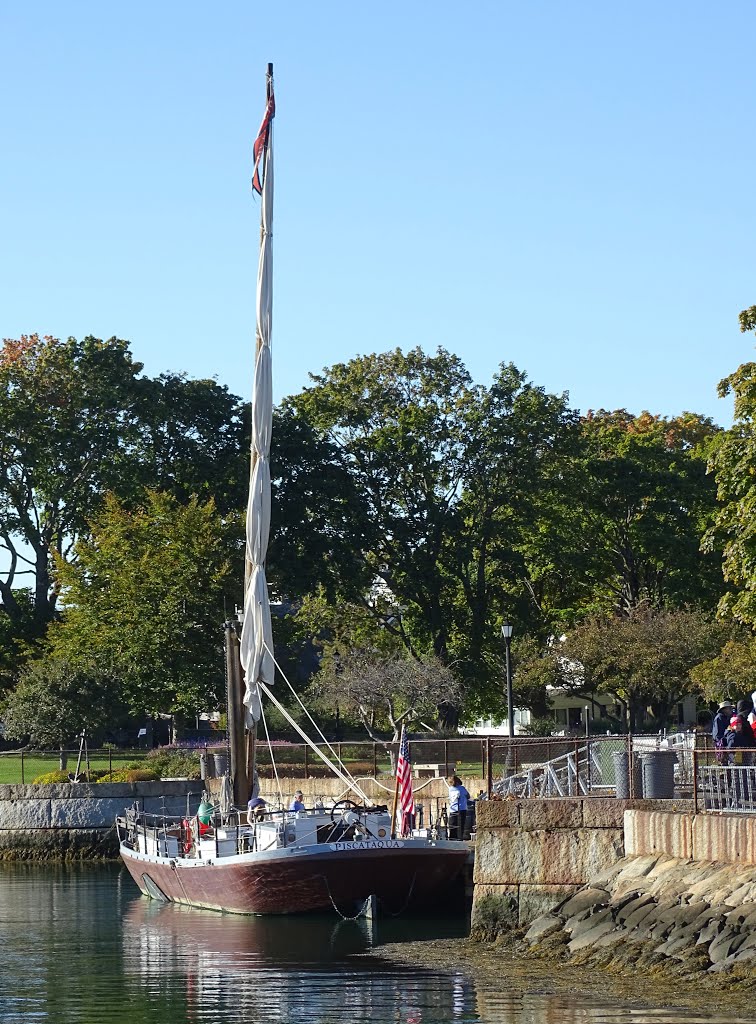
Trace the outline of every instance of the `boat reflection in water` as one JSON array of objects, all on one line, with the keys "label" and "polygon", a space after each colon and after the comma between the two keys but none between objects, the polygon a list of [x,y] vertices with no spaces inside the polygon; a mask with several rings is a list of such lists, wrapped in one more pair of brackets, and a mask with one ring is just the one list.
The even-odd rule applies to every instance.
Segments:
[{"label": "boat reflection in water", "polygon": [[[379,920],[373,925],[365,920],[333,922],[333,916],[239,917],[138,898],[128,905],[123,920],[124,968],[127,974],[137,975],[140,989],[160,991],[170,977],[173,996],[183,986],[186,1021],[236,1022],[240,1020],[318,1024],[328,1021],[348,1021],[352,1024],[442,1024],[607,1024],[672,1024],[735,1021],[739,1018],[673,1008],[649,1009],[578,992],[533,991],[533,976],[519,978],[516,963],[509,962],[499,985],[475,983],[460,973],[440,974],[417,968],[411,969],[380,959],[380,948],[364,958],[354,954],[371,953],[376,943],[447,937],[465,934],[465,919]],[[549,987],[548,972],[541,983]]]},{"label": "boat reflection in water", "polygon": [[462,978],[434,977],[429,985],[430,972],[405,969],[373,957],[349,959],[352,955],[370,952],[375,941],[462,936],[467,929],[465,917],[370,921],[363,919],[334,921],[333,916],[239,917],[140,898],[128,905],[123,918],[124,967],[127,974],[138,974],[140,986],[151,987],[169,976],[185,975],[187,1019],[204,1018],[212,1006],[217,1020],[252,1019],[259,1021],[318,1021],[336,1019],[353,1022],[455,1020],[469,1020],[476,1001],[472,985]]}]

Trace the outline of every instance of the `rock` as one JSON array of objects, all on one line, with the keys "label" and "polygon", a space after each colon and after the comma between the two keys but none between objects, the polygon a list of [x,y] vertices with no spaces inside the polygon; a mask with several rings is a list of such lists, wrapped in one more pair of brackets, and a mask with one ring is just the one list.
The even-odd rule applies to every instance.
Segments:
[{"label": "rock", "polygon": [[[608,910],[598,914],[589,921],[594,926],[580,933],[574,934],[567,946],[571,954],[578,950],[593,946],[599,938],[601,938],[615,930],[615,924]],[[603,915],[605,912],[607,916],[604,919]]]},{"label": "rock", "polygon": [[545,937],[562,928],[563,922],[561,918],[551,913],[547,913],[536,919],[530,926],[525,934],[525,938],[531,945],[541,941]]},{"label": "rock", "polygon": [[649,894],[644,892],[636,895],[635,898],[624,901],[619,905],[615,904],[618,908],[616,914],[617,920],[626,923],[629,917],[638,909],[651,905],[656,906],[654,898]]},{"label": "rock", "polygon": [[614,927],[614,919],[610,908],[605,908],[594,914],[585,914],[578,919],[574,918],[570,919],[565,925],[565,931],[569,933],[571,938],[575,938],[593,929],[599,924],[609,919]]},{"label": "rock", "polygon": [[739,947],[745,937],[731,928],[725,928],[723,932],[714,939],[713,939],[708,948],[708,955],[713,964],[717,963],[724,960]]},{"label": "rock", "polygon": [[720,933],[724,928],[726,924],[725,919],[723,915],[718,915],[710,920],[709,924],[703,927],[696,942],[696,945],[709,945]]},{"label": "rock", "polygon": [[624,926],[627,930],[632,931],[640,926],[648,918],[656,912],[657,906],[653,899],[650,902],[642,904],[627,917],[623,922]]},{"label": "rock", "polygon": [[560,908],[559,912],[565,918],[569,918],[581,914],[583,911],[591,909],[597,905],[605,906],[609,899],[609,894],[606,890],[601,888],[589,887],[580,891],[565,902]]}]

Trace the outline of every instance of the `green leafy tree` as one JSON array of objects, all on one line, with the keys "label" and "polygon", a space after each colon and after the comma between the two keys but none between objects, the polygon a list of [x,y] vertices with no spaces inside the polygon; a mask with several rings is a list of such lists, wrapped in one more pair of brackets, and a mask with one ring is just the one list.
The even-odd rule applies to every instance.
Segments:
[{"label": "green leafy tree", "polygon": [[556,649],[561,659],[564,685],[581,695],[607,693],[626,709],[627,724],[635,732],[643,712],[650,706],[658,723],[666,723],[672,709],[682,698],[698,689],[690,673],[696,666],[718,654],[727,635],[727,627],[698,610],[656,610],[650,607],[640,607],[628,616],[595,615],[583,622],[565,636]]},{"label": "green leafy tree", "polygon": [[753,693],[756,689],[756,639],[748,628],[734,628],[717,654],[713,657],[696,666],[691,673],[692,679],[709,701],[718,702],[725,698],[736,700],[745,695]]},{"label": "green leafy tree", "polygon": [[372,580],[363,552],[366,538],[372,534],[366,501],[349,469],[347,456],[328,434],[320,432],[288,403],[275,411],[271,446],[272,528],[267,563],[268,578],[273,591],[294,600],[322,591],[331,599],[358,601],[368,592]]},{"label": "green leafy tree", "polygon": [[[489,389],[473,384],[461,360],[441,349],[433,356],[416,349],[405,355],[400,350],[354,359],[313,377],[314,385],[290,401],[291,408],[340,450],[340,464],[349,474],[358,514],[345,521],[330,521],[334,536],[362,562],[350,579],[353,601],[355,580],[376,580],[403,609],[403,641],[419,658],[436,657],[467,682],[470,699],[485,702],[492,686],[491,646],[504,608],[530,613],[531,605],[523,540],[551,488],[565,489],[559,477],[559,460],[575,422],[564,397],[551,396],[531,384],[513,366],[502,366]],[[456,720],[458,706],[447,704],[442,710],[448,724]]]},{"label": "green leafy tree", "polygon": [[52,552],[66,558],[101,495],[119,481],[125,452],[134,427],[134,403],[141,364],[133,362],[126,343],[114,338],[106,342],[89,337],[80,342],[33,335],[14,340],[6,339],[0,352],[0,546],[5,556],[0,588],[3,610],[15,622],[24,616],[14,591],[31,575],[34,615],[40,633],[55,614],[58,593],[51,576]]},{"label": "green leafy tree", "polygon": [[127,508],[113,496],[107,497],[101,511],[91,524],[91,535],[78,541],[75,562],[58,561],[58,575],[65,595],[66,615],[50,634],[55,651],[75,664],[94,658],[109,675],[119,680],[123,697],[132,712],[150,715],[172,714],[177,722],[182,716],[218,706],[224,682],[222,640],[224,605],[237,590],[232,565],[233,542],[212,501],[202,503],[193,497],[185,506],[166,493],[149,491],[141,507]]},{"label": "green leafy tree", "polygon": [[718,554],[701,552],[701,540],[716,510],[716,484],[707,474],[707,458],[720,430],[707,418],[689,413],[670,419],[645,413],[635,417],[624,410],[609,412],[602,410],[583,418],[582,500],[570,510],[572,533],[562,530],[568,550],[576,555],[572,580],[578,582],[570,596],[576,612],[608,610],[626,616],[648,603],[657,608],[693,605],[711,609],[722,594],[723,584]]},{"label": "green leafy tree", "polygon": [[[750,362],[744,364],[718,384],[719,396],[734,395],[734,420],[732,428],[722,434],[711,455],[710,465],[716,480],[719,502],[717,513],[704,541],[708,550],[722,549],[723,557],[723,571],[728,587],[720,602],[720,610],[751,626],[756,624],[756,482],[756,363]],[[752,329],[752,308],[741,313],[742,330]]]},{"label": "green leafy tree", "polygon": [[130,474],[111,488],[125,500],[131,497],[139,500],[145,487],[170,493],[184,504],[194,495],[204,502],[212,498],[220,514],[240,516],[247,499],[249,459],[250,408],[225,387],[212,380],[190,378],[183,374],[165,374],[153,379],[144,376],[140,378],[135,409],[136,427],[130,459]]},{"label": "green leafy tree", "polygon": [[64,748],[71,743],[84,731],[91,735],[107,725],[115,722],[119,713],[118,695],[111,678],[92,662],[82,661],[75,665],[53,656],[29,663],[23,671],[17,687],[5,700],[0,708],[0,713],[6,734],[9,738],[28,741],[35,747],[48,750],[57,748],[61,749],[61,768],[65,768]]}]

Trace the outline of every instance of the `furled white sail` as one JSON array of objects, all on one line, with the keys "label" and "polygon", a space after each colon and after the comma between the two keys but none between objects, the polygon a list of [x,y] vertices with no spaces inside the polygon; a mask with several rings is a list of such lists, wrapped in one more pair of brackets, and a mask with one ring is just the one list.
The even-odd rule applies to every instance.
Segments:
[{"label": "furled white sail", "polygon": [[273,123],[274,107],[272,75],[268,76],[268,105],[255,148],[255,177],[252,186],[261,190],[261,239],[258,270],[256,305],[257,329],[252,411],[251,470],[246,527],[246,588],[240,655],[246,681],[244,701],[247,726],[259,720],[261,710],[259,682],[272,685],[274,677],[272,626],[265,567],[270,525],[271,493],[269,456],[272,426],[272,372],[271,365],[272,277],[273,169]]}]

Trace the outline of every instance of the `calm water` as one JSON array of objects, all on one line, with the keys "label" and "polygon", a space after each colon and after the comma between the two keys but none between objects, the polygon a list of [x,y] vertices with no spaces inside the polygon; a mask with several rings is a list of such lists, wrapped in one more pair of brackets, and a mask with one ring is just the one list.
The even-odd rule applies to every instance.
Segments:
[{"label": "calm water", "polygon": [[697,1015],[688,1011],[640,1009],[575,995],[524,992],[502,981],[500,987],[483,987],[463,977],[401,968],[381,959],[374,942],[463,934],[464,921],[382,921],[372,936],[366,923],[335,921],[329,917],[291,919],[243,918],[158,904],[140,896],[125,871],[110,867],[52,867],[0,865],[0,1022],[103,1024],[111,1021],[159,1024],[247,1022],[290,1022],[294,1024],[363,1024],[438,1024],[444,1022],[507,1024],[605,1024],[693,1024],[697,1021],[734,1021],[736,1016]]}]

